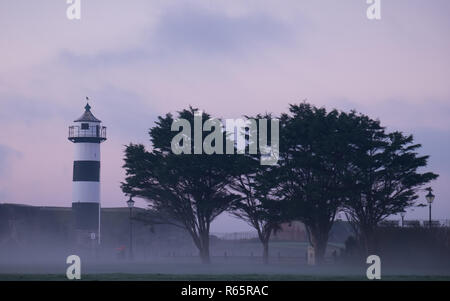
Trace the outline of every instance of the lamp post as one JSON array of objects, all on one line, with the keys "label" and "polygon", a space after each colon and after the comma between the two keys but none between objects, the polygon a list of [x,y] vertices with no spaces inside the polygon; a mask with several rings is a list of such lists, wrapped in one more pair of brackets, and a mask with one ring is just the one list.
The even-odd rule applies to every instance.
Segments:
[{"label": "lamp post", "polygon": [[432,220],[431,215],[431,206],[435,198],[435,195],[433,195],[431,186],[425,190],[429,191],[428,192],[428,194],[426,196],[427,201],[429,205],[429,226],[431,229],[431,224]]},{"label": "lamp post", "polygon": [[92,253],[93,255],[91,256],[95,257],[96,253],[95,244],[96,237],[96,233],[95,232],[91,232],[90,234]]},{"label": "lamp post", "polygon": [[132,233],[132,210],[134,206],[135,202],[132,198],[132,196],[130,196],[130,198],[127,202],[127,203],[129,210],[129,216],[130,228],[130,232],[129,251],[129,259],[132,260],[133,260],[133,252]]}]

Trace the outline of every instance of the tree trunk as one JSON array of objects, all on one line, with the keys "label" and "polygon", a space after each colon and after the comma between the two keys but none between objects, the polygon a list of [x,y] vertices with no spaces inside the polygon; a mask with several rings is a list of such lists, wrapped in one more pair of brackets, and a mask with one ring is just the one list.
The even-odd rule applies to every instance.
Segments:
[{"label": "tree trunk", "polygon": [[325,254],[327,246],[327,239],[320,239],[318,240],[317,240],[313,247],[314,247],[316,264],[319,265],[323,264],[325,261]]},{"label": "tree trunk", "polygon": [[311,236],[311,242],[314,249],[314,251],[315,261],[316,265],[320,265],[324,263],[325,261],[325,254],[327,246],[328,238],[328,232],[324,233],[326,231],[322,231],[319,229],[312,229],[310,230]]},{"label": "tree trunk", "polygon": [[266,241],[262,241],[263,247],[263,262],[264,264],[268,264],[269,262],[269,240],[264,240]]},{"label": "tree trunk", "polygon": [[377,255],[378,248],[377,247],[377,242],[376,240],[374,227],[368,226],[367,226],[362,229],[361,230],[361,236],[363,246],[365,253],[366,256],[373,255]]},{"label": "tree trunk", "polygon": [[205,233],[201,233],[201,238],[200,236],[201,242],[201,246],[199,247],[200,257],[201,260],[203,264],[209,264],[210,262],[209,242],[209,234],[206,230]]},{"label": "tree trunk", "polygon": [[210,263],[210,259],[209,250],[205,249],[207,248],[202,248],[200,251],[200,258],[202,263],[204,264],[208,264]]}]

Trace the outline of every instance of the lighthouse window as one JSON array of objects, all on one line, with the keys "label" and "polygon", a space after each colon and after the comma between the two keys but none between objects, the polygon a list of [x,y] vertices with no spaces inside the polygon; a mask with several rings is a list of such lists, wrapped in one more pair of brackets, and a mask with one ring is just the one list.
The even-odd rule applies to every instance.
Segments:
[{"label": "lighthouse window", "polygon": [[84,130],[88,130],[89,128],[89,124],[87,123],[82,123],[81,125],[81,129]]}]

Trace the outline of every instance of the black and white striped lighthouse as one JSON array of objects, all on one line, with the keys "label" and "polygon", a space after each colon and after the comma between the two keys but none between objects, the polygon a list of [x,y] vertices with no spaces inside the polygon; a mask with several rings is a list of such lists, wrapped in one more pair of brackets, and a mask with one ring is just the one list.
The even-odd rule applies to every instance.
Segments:
[{"label": "black and white striped lighthouse", "polygon": [[69,140],[74,143],[75,149],[74,153],[73,174],[72,209],[74,215],[75,225],[75,229],[77,233],[77,243],[83,245],[95,242],[100,243],[100,144],[106,140],[106,127],[101,126],[101,121],[94,116],[91,111],[91,107],[88,102],[85,107],[85,111],[81,117],[74,121],[73,125],[69,127]]}]

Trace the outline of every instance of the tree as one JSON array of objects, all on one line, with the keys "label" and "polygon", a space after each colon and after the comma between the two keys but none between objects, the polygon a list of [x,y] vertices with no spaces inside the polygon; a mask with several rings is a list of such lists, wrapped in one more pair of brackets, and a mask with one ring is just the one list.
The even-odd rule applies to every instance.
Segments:
[{"label": "tree", "polygon": [[[268,265],[269,259],[269,242],[271,234],[279,230],[284,217],[282,212],[281,203],[269,192],[274,183],[270,178],[268,172],[272,166],[263,164],[261,158],[269,153],[275,156],[274,152],[267,152],[267,148],[278,149],[279,145],[279,137],[272,137],[272,131],[273,121],[278,124],[270,114],[263,115],[259,114],[255,117],[246,117],[247,119],[256,120],[266,120],[266,126],[261,127],[259,123],[255,122],[253,127],[244,128],[242,134],[245,136],[246,152],[235,159],[236,177],[230,186],[232,190],[241,196],[240,201],[233,204],[231,209],[231,213],[238,218],[246,222],[256,230],[259,239],[263,246],[263,262]],[[270,143],[263,142],[261,146],[260,141],[261,137],[265,137]],[[252,146],[255,152],[251,153]]]},{"label": "tree", "polygon": [[397,131],[390,133],[380,126],[379,121],[372,120],[365,116],[359,116],[354,126],[356,133],[351,142],[352,149],[348,153],[351,158],[347,176],[349,196],[345,203],[345,211],[350,222],[354,224],[359,238],[367,255],[377,251],[377,244],[375,240],[375,231],[378,223],[391,215],[397,214],[414,205],[418,197],[417,192],[424,185],[437,178],[439,176],[431,172],[419,173],[419,169],[426,167],[429,156],[420,156],[417,152],[422,145],[414,143],[413,135],[406,135]]},{"label": "tree", "polygon": [[323,262],[327,244],[329,232],[333,224],[336,214],[343,203],[345,197],[344,180],[346,165],[346,154],[348,146],[347,142],[351,129],[346,121],[346,115],[335,110],[328,112],[322,108],[317,108],[305,103],[290,106],[290,115],[284,113],[281,118],[281,131],[279,168],[272,168],[271,177],[277,184],[273,188],[286,206],[290,215],[290,219],[303,221],[309,233],[310,241],[315,251],[316,259],[319,264]]},{"label": "tree", "polygon": [[[131,144],[126,147],[124,167],[126,171],[126,179],[122,186],[123,192],[147,199],[149,207],[159,213],[161,217],[168,217],[167,222],[183,227],[188,231],[199,251],[200,257],[203,263],[210,263],[209,242],[210,224],[217,216],[228,209],[239,197],[229,191],[228,186],[234,178],[233,156],[223,154],[174,154],[172,147],[172,138],[179,133],[170,131],[174,120],[170,113],[163,117],[159,117],[155,127],[151,129],[149,133],[153,147],[152,151],[147,151],[144,146]],[[194,132],[194,127],[190,127],[183,135],[183,143],[191,153],[194,153],[195,143],[191,143]],[[199,113],[197,109],[189,108],[178,113],[178,119],[184,119],[193,124],[195,116]],[[201,116],[201,125],[211,117],[203,112]],[[213,130],[203,131],[204,135],[209,135]],[[201,137],[203,143],[205,137]]]},{"label": "tree", "polygon": [[269,193],[270,189],[266,189],[272,185],[268,177],[267,171],[269,167],[260,165],[259,157],[247,155],[240,157],[237,161],[237,176],[234,182],[229,186],[241,196],[240,201],[233,204],[231,211],[233,215],[245,221],[257,231],[258,237],[263,246],[263,262],[268,265],[269,259],[269,242],[271,234],[274,233],[280,229],[280,225],[283,221],[283,216],[280,202],[273,198]]}]

